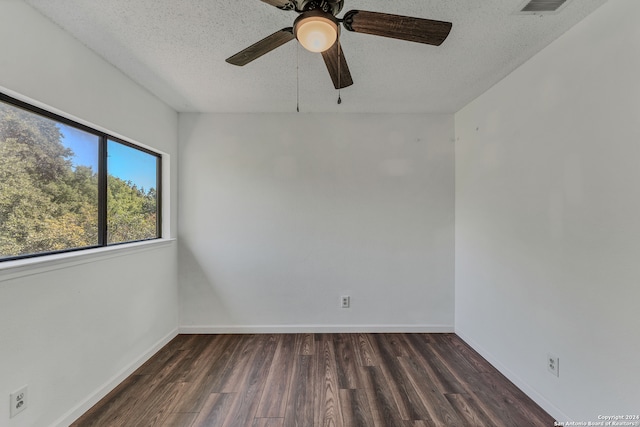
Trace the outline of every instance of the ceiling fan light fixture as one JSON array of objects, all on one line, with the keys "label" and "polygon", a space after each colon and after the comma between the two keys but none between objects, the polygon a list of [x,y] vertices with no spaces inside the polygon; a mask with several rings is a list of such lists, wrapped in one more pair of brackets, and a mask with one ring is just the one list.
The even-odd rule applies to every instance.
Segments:
[{"label": "ceiling fan light fixture", "polygon": [[318,11],[312,11],[301,14],[296,20],[294,24],[294,34],[302,46],[306,49],[312,52],[324,52],[333,46],[337,39],[338,29],[338,25],[336,19],[330,14]]}]

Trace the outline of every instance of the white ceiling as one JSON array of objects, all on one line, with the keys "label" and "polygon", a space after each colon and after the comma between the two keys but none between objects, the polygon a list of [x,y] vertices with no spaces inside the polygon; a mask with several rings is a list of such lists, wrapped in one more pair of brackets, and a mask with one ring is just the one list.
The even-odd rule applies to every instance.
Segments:
[{"label": "white ceiling", "polygon": [[226,64],[225,59],[279,29],[291,26],[297,14],[280,10],[258,0],[25,0],[115,66],[179,112],[292,112],[296,110],[297,89],[296,67],[298,55],[300,112],[359,112],[454,113],[493,85],[608,0],[571,0],[559,13],[541,16],[518,14],[523,0],[347,0],[339,17],[352,8],[453,22],[453,28],[447,40],[438,47],[343,31],[340,37],[355,85],[341,90],[342,104],[336,105],[337,96],[321,56],[307,52],[293,41],[243,67]]}]

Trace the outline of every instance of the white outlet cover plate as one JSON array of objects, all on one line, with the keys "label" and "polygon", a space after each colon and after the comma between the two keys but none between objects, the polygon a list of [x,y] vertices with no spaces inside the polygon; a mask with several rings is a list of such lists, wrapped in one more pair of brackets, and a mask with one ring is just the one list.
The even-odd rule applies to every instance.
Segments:
[{"label": "white outlet cover plate", "polygon": [[559,357],[553,354],[549,353],[548,352],[547,359],[547,368],[549,372],[558,377],[559,377]]},{"label": "white outlet cover plate", "polygon": [[27,408],[28,396],[28,387],[25,385],[19,389],[14,392],[10,394],[10,399],[11,403],[10,410],[10,418],[12,418]]},{"label": "white outlet cover plate", "polygon": [[344,308],[349,308],[350,306],[350,296],[346,295],[345,296],[341,296],[341,307]]}]

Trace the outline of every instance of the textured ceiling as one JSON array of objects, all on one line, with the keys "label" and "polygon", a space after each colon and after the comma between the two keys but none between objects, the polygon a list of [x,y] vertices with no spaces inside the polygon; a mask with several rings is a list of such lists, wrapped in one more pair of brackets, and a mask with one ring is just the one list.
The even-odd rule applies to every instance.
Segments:
[{"label": "textured ceiling", "polygon": [[337,96],[321,56],[307,52],[293,41],[243,67],[226,64],[225,59],[279,29],[291,26],[297,14],[281,10],[257,0],[25,0],[119,69],[178,111],[209,112],[295,112],[298,95],[301,112],[360,112],[451,113],[460,109],[608,0],[571,0],[559,13],[540,16],[516,13],[524,3],[520,0],[346,0],[341,16],[348,10],[357,9],[412,16],[453,22],[453,27],[448,39],[438,47],[343,31],[341,40],[354,82],[353,86],[341,90],[342,104],[336,105]]}]

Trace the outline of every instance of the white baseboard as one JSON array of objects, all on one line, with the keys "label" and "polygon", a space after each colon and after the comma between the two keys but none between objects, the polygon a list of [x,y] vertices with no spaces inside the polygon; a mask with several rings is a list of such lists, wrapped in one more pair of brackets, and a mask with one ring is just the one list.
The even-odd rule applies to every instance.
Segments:
[{"label": "white baseboard", "polygon": [[539,393],[527,383],[509,369],[489,352],[472,339],[459,330],[455,330],[456,334],[483,357],[493,366],[525,393],[529,397],[553,417],[558,421],[566,422],[572,420],[558,408]]},{"label": "white baseboard", "polygon": [[170,341],[178,335],[178,329],[175,329],[157,342],[142,355],[124,368],[117,374],[100,387],[93,393],[84,400],[74,407],[52,424],[52,427],[66,427],[68,426],[103,398],[137,369],[141,366]]},{"label": "white baseboard", "polygon": [[266,334],[289,333],[454,333],[454,325],[188,325],[179,327],[180,333],[187,334]]}]

